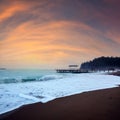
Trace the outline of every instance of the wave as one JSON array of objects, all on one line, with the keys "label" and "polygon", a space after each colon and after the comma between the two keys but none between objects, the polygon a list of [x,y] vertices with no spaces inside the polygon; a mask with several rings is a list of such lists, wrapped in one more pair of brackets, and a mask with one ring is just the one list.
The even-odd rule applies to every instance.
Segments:
[{"label": "wave", "polygon": [[0,84],[4,84],[15,83],[22,83],[27,82],[40,81],[45,81],[58,79],[62,79],[64,77],[61,75],[45,75],[41,76],[38,77],[36,76],[37,77],[33,77],[19,78],[6,78],[0,79]]},{"label": "wave", "polygon": [[42,77],[38,80],[43,81],[45,81],[57,79],[62,79],[64,77],[60,75],[46,75]]},{"label": "wave", "polygon": [[14,78],[4,78],[6,79],[2,79],[0,80],[0,84],[6,83],[5,84],[11,83],[15,83],[20,82],[16,79]]},{"label": "wave", "polygon": [[23,78],[21,82],[28,82],[33,81],[37,81],[37,79],[35,78],[24,78],[24,80]]}]

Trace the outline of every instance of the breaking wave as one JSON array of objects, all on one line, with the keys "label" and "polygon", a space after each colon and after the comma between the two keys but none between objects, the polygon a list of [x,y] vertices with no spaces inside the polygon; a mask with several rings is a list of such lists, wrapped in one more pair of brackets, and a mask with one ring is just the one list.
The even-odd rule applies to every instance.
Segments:
[{"label": "breaking wave", "polygon": [[58,79],[62,79],[64,77],[61,75],[42,75],[44,76],[34,77],[30,77],[26,78],[28,77],[24,78],[6,78],[0,79],[0,84],[4,84],[15,83],[30,82],[37,81],[45,81]]}]

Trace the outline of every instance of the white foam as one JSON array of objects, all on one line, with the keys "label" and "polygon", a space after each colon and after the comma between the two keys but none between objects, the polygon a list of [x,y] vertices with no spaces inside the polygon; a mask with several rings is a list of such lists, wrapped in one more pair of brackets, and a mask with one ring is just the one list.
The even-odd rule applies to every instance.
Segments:
[{"label": "white foam", "polygon": [[64,78],[57,79],[46,81],[36,82],[18,83],[4,84],[0,84],[0,113],[4,113],[5,112],[16,108],[22,105],[27,104],[38,102],[43,102],[43,103],[47,102],[56,98],[61,98],[59,97],[67,96],[79,93],[86,91],[88,91],[100,89],[115,87],[118,84],[120,84],[120,77],[109,75],[103,75],[98,73],[96,74],[93,73],[89,74],[85,73],[87,74],[70,74]]},{"label": "white foam", "polygon": [[28,95],[27,95],[20,93],[19,96],[26,99],[32,100],[36,102],[40,101],[39,100],[38,98]]}]

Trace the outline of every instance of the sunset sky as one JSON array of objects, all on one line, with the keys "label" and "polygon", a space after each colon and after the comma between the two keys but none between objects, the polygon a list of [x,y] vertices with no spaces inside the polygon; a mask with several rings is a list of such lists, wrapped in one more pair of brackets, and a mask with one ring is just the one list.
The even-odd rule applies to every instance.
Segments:
[{"label": "sunset sky", "polygon": [[0,67],[11,68],[35,68],[40,69],[65,67],[70,64],[80,64],[85,61],[101,56],[120,56],[120,0],[0,0]]}]

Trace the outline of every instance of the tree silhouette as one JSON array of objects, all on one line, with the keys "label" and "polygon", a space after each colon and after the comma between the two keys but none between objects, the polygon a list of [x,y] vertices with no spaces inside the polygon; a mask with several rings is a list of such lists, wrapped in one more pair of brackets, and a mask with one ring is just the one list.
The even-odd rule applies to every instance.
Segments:
[{"label": "tree silhouette", "polygon": [[96,58],[91,61],[89,61],[82,63],[80,69],[83,70],[95,71],[102,70],[109,70],[120,69],[120,57],[107,57],[101,56],[103,57]]}]

